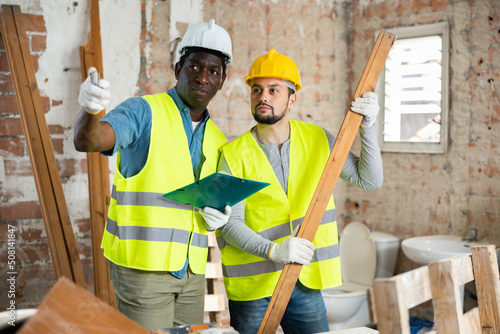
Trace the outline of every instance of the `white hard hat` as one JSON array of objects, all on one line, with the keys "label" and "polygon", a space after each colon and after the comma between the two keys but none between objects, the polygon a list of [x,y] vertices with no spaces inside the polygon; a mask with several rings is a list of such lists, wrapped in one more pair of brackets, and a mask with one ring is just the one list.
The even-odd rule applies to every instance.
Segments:
[{"label": "white hard hat", "polygon": [[227,57],[226,64],[229,64],[232,60],[232,45],[230,37],[226,30],[216,24],[214,19],[212,19],[207,23],[201,23],[191,26],[186,32],[179,45],[179,52],[182,57],[186,52],[186,48],[195,47],[203,48],[218,51]]}]

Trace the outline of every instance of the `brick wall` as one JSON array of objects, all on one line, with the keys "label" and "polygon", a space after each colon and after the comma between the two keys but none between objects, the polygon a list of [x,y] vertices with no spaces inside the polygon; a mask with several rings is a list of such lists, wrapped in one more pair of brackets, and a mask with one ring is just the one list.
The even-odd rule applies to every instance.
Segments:
[{"label": "brick wall", "polygon": [[[243,79],[254,59],[273,48],[290,57],[296,62],[300,70],[303,87],[290,118],[312,122],[336,132],[345,112],[348,98],[347,73],[345,68],[347,40],[346,4],[332,4],[326,1],[294,1],[289,4],[264,3],[241,1],[221,1],[216,4],[209,2],[204,3],[203,18],[214,18],[216,23],[226,28],[231,36],[233,44],[233,62],[228,68],[227,78],[223,88],[209,106],[212,117],[230,141],[248,130],[254,123],[249,107],[248,89]],[[143,7],[143,31],[141,35],[141,72],[138,84],[141,94],[162,92],[175,85],[173,66],[175,62],[175,38],[169,35],[169,11],[170,3],[166,1],[153,1],[150,15]],[[186,31],[187,24],[179,29],[181,35]]]},{"label": "brick wall", "polygon": [[[230,65],[225,85],[209,106],[213,119],[231,140],[247,131],[254,123],[249,110],[248,89],[243,80],[253,59],[273,48],[295,60],[301,72],[303,87],[290,117],[321,125],[336,135],[344,117],[350,95],[357,85],[378,29],[446,21],[450,23],[451,60],[450,69],[450,142],[447,155],[383,153],[385,179],[383,188],[372,192],[362,191],[343,182],[338,182],[334,191],[340,227],[351,221],[362,221],[374,229],[394,234],[401,238],[436,233],[461,234],[471,227],[479,229],[479,235],[500,245],[500,214],[499,139],[500,101],[493,97],[489,78],[500,90],[500,12],[498,0],[457,1],[450,0],[432,1],[333,1],[321,0],[267,1],[220,0],[203,2],[203,20],[215,18],[216,22],[227,29],[233,40],[234,63]],[[0,237],[5,240],[8,224],[17,226],[19,274],[17,299],[20,307],[32,307],[38,304],[55,281],[29,159],[27,155],[4,48],[0,41]],[[86,164],[84,155],[75,153],[71,143],[73,130],[71,125],[55,116],[62,109],[76,106],[79,76],[67,83],[74,88],[62,97],[50,89],[41,90],[45,110],[50,117],[49,129],[85,272],[88,288],[92,291],[89,220],[85,213],[88,208],[87,199],[81,194],[86,188]],[[141,34],[136,37],[141,51],[136,95],[162,92],[176,84],[173,71],[175,36],[170,36],[170,1],[142,0],[141,14],[136,16],[141,22]],[[34,14],[23,14],[28,33],[35,66],[47,47],[47,33],[42,8],[35,7]],[[404,271],[415,266],[401,255],[397,271]],[[104,66],[108,76],[127,69]],[[0,269],[3,273],[7,253],[0,249]],[[128,57],[127,50],[112,50],[122,57]],[[5,292],[0,290],[0,309],[4,304]],[[118,24],[125,18],[107,16]],[[188,25],[178,25],[179,32],[183,34]],[[79,10],[74,1],[69,13]],[[102,37],[105,44],[108,31]],[[491,119],[492,129],[487,128]],[[358,142],[353,151],[359,150]]]},{"label": "brick wall", "polygon": [[[465,235],[467,228],[478,228],[479,238],[500,246],[500,176],[498,167],[500,160],[500,102],[490,81],[500,88],[500,2],[481,0],[476,1],[426,0],[421,1],[394,1],[376,2],[352,1],[349,14],[351,22],[360,22],[364,24],[350,24],[349,31],[350,56],[349,61],[351,88],[355,87],[355,78],[359,77],[367,54],[371,49],[375,33],[381,28],[389,30],[393,27],[407,26],[448,21],[450,29],[450,75],[449,140],[448,153],[444,155],[383,153],[385,179],[383,187],[375,192],[364,192],[348,186],[345,203],[344,223],[353,220],[363,221],[373,228],[394,234],[403,239],[414,236],[434,234],[450,234]],[[402,256],[399,271],[406,271],[411,265]]]},{"label": "brick wall", "polygon": [[[19,307],[31,307],[36,306],[54,283],[54,271],[50,255],[30,161],[25,141],[11,75],[2,38],[0,38],[0,158],[2,175],[0,181],[0,240],[7,240],[7,230],[14,227],[16,247],[17,279],[16,299]],[[72,176],[86,170],[86,161],[65,157],[63,146],[64,136],[69,129],[53,123],[49,129],[62,183],[72,182]],[[43,15],[23,14],[22,17],[28,38],[35,71],[38,71],[38,60],[45,50],[47,34]],[[89,220],[73,220],[74,228],[88,284],[92,279],[90,251]],[[45,114],[61,102],[42,95],[41,100]],[[3,273],[7,262],[7,244],[2,242],[0,250],[0,262]],[[0,292],[2,309],[7,305],[3,300],[8,297],[4,289]]]}]

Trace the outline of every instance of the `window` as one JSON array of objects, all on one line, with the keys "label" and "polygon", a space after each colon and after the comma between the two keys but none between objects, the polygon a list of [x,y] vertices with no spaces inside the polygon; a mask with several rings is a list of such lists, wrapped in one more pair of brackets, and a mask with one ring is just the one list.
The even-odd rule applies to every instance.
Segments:
[{"label": "window", "polygon": [[376,90],[378,94],[381,107],[381,116],[379,117],[378,130],[382,151],[391,152],[438,153],[446,153],[447,142],[448,90],[448,27],[446,22],[430,25],[400,28],[387,30],[398,36],[385,64],[385,68],[379,80]]}]

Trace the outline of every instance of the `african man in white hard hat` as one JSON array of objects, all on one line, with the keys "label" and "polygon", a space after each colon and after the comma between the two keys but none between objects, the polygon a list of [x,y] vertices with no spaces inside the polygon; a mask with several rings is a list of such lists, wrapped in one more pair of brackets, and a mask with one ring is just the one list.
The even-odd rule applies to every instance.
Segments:
[{"label": "african man in white hard hat", "polygon": [[79,101],[83,109],[76,118],[74,142],[77,151],[100,152],[105,155],[118,154],[108,215],[102,243],[104,255],[108,260],[118,310],[147,329],[152,330],[181,325],[204,323],[205,272],[208,250],[207,229],[212,230],[226,223],[230,213],[230,206],[226,207],[224,212],[209,208],[197,210],[190,206],[165,199],[162,195],[196,181],[216,171],[220,148],[227,143],[224,135],[211,120],[207,105],[222,87],[226,77],[226,67],[232,60],[232,44],[229,34],[212,19],[210,22],[197,24],[188,29],[179,45],[180,58],[175,67],[176,86],[165,93],[129,98],[110,111],[100,121],[97,115],[110,101],[109,82],[94,80],[95,69],[90,69],[88,79],[81,85]]},{"label": "african man in white hard hat", "polygon": [[[335,136],[320,126],[289,119],[291,111],[296,103],[301,84],[298,68],[293,60],[271,48],[268,53],[256,58],[244,80],[250,88],[251,111],[257,124],[240,137],[223,147],[218,170],[235,176],[270,183],[268,187],[234,206],[228,222],[217,231],[217,241],[222,254],[224,281],[229,303],[231,326],[242,334],[256,333],[262,320],[285,263],[298,263],[304,265],[280,323],[284,333],[317,333],[329,331],[325,305],[320,290],[342,284],[334,200],[331,196],[313,242],[295,236],[303,220],[316,189],[335,141]],[[364,115],[359,131],[361,139],[361,151],[359,156],[350,151],[339,177],[362,189],[374,190],[382,185],[383,177],[381,156],[373,125],[379,110],[376,94],[370,92],[352,101],[351,110]]]}]

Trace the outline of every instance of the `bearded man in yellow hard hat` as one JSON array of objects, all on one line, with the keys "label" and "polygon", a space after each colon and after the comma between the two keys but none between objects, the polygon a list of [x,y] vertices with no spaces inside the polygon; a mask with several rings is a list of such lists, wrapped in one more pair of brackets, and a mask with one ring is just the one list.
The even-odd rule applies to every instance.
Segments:
[{"label": "bearded man in yellow hard hat", "polygon": [[[285,333],[316,333],[329,331],[326,311],[320,289],[342,285],[335,206],[332,195],[313,242],[295,236],[311,201],[335,141],[335,136],[319,126],[289,119],[291,111],[296,103],[301,84],[298,68],[293,60],[271,48],[268,53],[256,59],[244,80],[250,88],[251,113],[258,124],[246,133],[223,148],[218,170],[236,176],[270,183],[271,185],[232,207],[229,222],[217,231],[219,247],[221,251],[225,286],[229,302],[231,325],[241,334],[257,332],[285,263],[299,263],[304,265],[281,322],[281,326]],[[360,128],[361,144],[360,157],[350,151],[341,173],[341,178],[360,188],[371,190],[380,188],[383,180],[381,155],[373,127],[379,108],[376,95],[370,92],[352,102],[351,110],[365,115]]]}]

